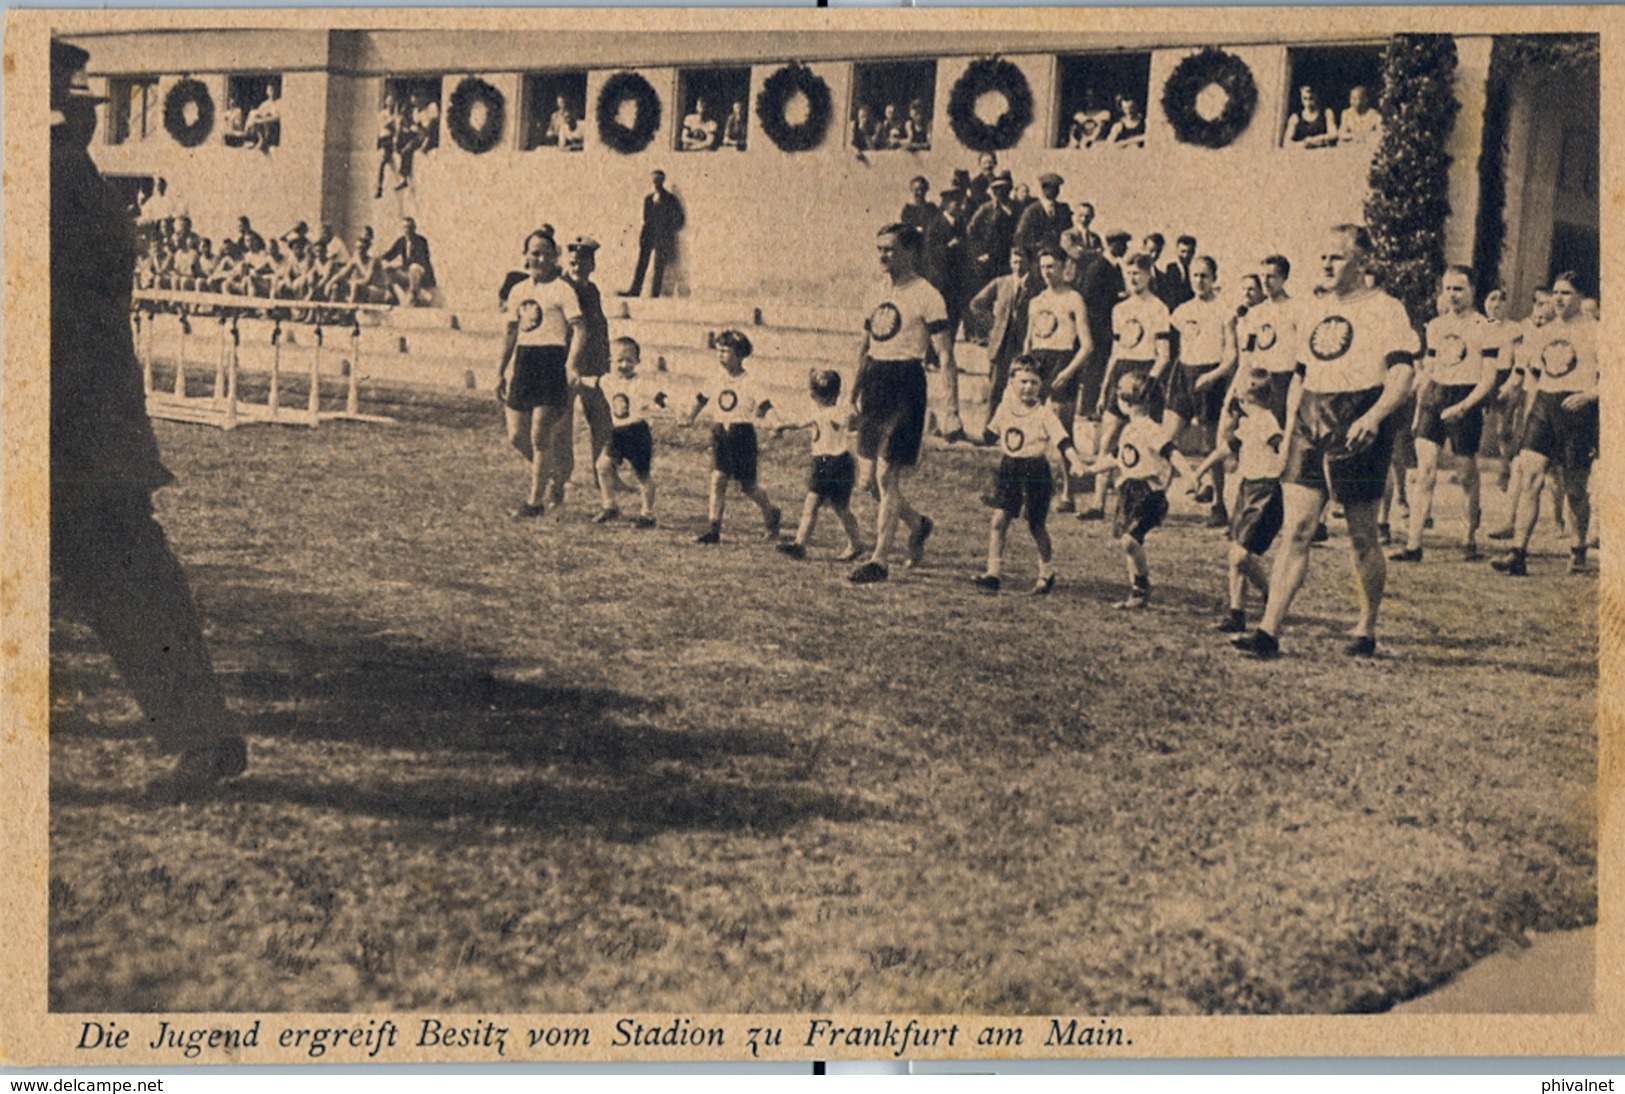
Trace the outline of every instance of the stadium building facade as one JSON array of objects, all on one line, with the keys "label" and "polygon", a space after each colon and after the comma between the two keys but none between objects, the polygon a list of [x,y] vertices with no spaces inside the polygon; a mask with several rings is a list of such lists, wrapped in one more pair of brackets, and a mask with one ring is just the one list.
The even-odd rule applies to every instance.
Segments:
[{"label": "stadium building facade", "polygon": [[[1221,265],[1221,281],[1273,251],[1307,264],[1329,222],[1362,219],[1373,142],[1305,152],[1282,138],[1306,82],[1339,113],[1355,83],[1379,86],[1383,37],[1283,41],[1217,27],[1205,41],[1171,34],[936,32],[703,33],[265,29],[114,32],[70,36],[92,52],[92,75],[112,98],[92,152],[106,173],[141,186],[161,177],[204,235],[227,235],[245,213],[268,238],[301,221],[330,223],[347,240],[370,223],[384,246],[409,214],[431,242],[444,305],[461,310],[491,307],[501,272],[515,264],[525,233],[542,222],[602,240],[599,281],[624,288],[636,259],[641,205],[652,169],[663,168],[688,220],[667,293],[702,300],[768,300],[837,308],[855,305],[874,266],[873,231],[897,215],[912,177],[922,175],[939,191],[957,169],[976,170],[977,155],[951,127],[949,105],[956,85],[974,60],[996,53],[1018,67],[1032,93],[1031,122],[999,161],[1033,189],[1041,172],[1064,176],[1062,200],[1096,206],[1095,230],[1195,235]],[[1490,123],[1493,36],[1458,36],[1455,96],[1462,106],[1452,134],[1446,259],[1470,263],[1481,233],[1482,159],[1504,133],[1502,280],[1519,302],[1555,268],[1597,272],[1599,87],[1532,75],[1510,81],[1501,118]],[[1247,126],[1221,149],[1181,143],[1161,101],[1177,66],[1208,45],[1244,62],[1258,98]],[[183,77],[202,82],[218,114],[252,105],[268,86],[280,87],[280,135],[269,150],[227,144],[220,121],[193,147],[183,146],[163,123],[169,92]],[[831,91],[830,125],[821,143],[807,152],[784,152],[763,133],[756,107],[765,80],[793,61],[805,64]],[[437,98],[443,115],[439,147],[419,155],[409,185],[377,196],[379,110],[390,93]],[[661,117],[646,147],[626,155],[604,143],[595,114],[606,80],[625,70],[642,75],[658,96]],[[1067,148],[1071,120],[1090,91],[1137,99],[1146,118],[1143,146]],[[853,145],[857,106],[906,108],[917,99],[926,106],[928,148],[859,153]],[[453,94],[472,77],[500,93],[502,119],[489,150],[468,151],[448,132]],[[745,104],[745,147],[681,152],[678,128],[700,94],[719,122],[734,101]],[[561,97],[583,115],[584,148],[570,152],[546,141],[548,118]]]}]

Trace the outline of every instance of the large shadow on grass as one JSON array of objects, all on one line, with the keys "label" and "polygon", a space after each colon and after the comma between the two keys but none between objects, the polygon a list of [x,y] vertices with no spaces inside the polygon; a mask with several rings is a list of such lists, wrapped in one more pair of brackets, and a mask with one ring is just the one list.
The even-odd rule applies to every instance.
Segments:
[{"label": "large shadow on grass", "polygon": [[[608,838],[637,840],[670,830],[782,830],[810,819],[860,820],[874,812],[854,797],[828,793],[817,769],[820,746],[774,728],[752,725],[742,712],[723,725],[695,724],[696,716],[665,701],[607,689],[518,680],[500,672],[498,657],[478,650],[447,650],[377,633],[258,589],[251,603],[239,600],[212,613],[224,634],[236,629],[236,616],[294,620],[261,641],[275,667],[223,673],[229,700],[246,714],[245,731],[263,753],[245,777],[217,789],[223,799],[330,809],[409,821],[469,820],[545,830],[590,829]],[[52,730],[74,736],[137,737],[129,725],[58,711]],[[134,799],[135,794],[60,783],[52,788],[52,806],[109,804]],[[53,637],[53,653],[70,656],[94,651],[93,640],[69,634],[65,642]],[[105,680],[83,679],[86,686],[122,687],[111,675]],[[280,775],[290,767],[308,769],[308,776]]]}]

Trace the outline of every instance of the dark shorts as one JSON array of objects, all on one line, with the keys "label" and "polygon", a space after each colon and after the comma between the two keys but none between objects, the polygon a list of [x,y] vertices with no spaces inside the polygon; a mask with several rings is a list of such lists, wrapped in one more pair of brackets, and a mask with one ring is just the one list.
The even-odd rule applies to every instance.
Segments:
[{"label": "dark shorts", "polygon": [[857,428],[857,452],[860,457],[870,460],[881,459],[896,466],[913,466],[918,462],[924,431],[928,399],[925,369],[920,361],[870,361],[855,395],[859,409]]},{"label": "dark shorts", "polygon": [[758,445],[756,429],[751,423],[738,423],[725,426],[719,424],[713,427],[712,440],[713,469],[738,483],[748,491],[756,486],[758,475]]},{"label": "dark shorts", "polygon": [[1068,365],[1075,354],[1075,350],[1068,351],[1035,349],[1029,353],[1039,365],[1041,381],[1041,398],[1050,399],[1065,408],[1076,408],[1079,375],[1074,374],[1061,389],[1055,386],[1055,377]]},{"label": "dark shorts", "polygon": [[1113,518],[1113,536],[1129,535],[1142,544],[1147,534],[1162,524],[1167,515],[1169,506],[1165,492],[1154,488],[1147,480],[1131,479],[1119,483],[1117,504]]},{"label": "dark shorts", "polygon": [[1244,480],[1240,484],[1231,517],[1230,540],[1253,555],[1263,555],[1275,541],[1282,527],[1284,516],[1280,485],[1278,480]]},{"label": "dark shorts", "polygon": [[[1118,399],[1118,389],[1129,375],[1148,375],[1155,363],[1151,360],[1141,361],[1119,361],[1106,381],[1108,385],[1105,407],[1107,412],[1126,420],[1128,416],[1125,408],[1120,405]],[[1166,404],[1166,383],[1152,384],[1148,409],[1151,417],[1160,421]]]},{"label": "dark shorts", "polygon": [[543,407],[562,409],[568,405],[569,393],[565,367],[567,351],[565,346],[518,346],[516,350],[507,391],[506,406],[517,411],[528,411]]},{"label": "dark shorts", "polygon": [[652,432],[647,421],[640,421],[613,429],[605,451],[612,463],[628,462],[638,479],[648,478],[652,465]]},{"label": "dark shorts", "polygon": [[1270,390],[1267,404],[1278,421],[1283,423],[1287,422],[1287,411],[1290,389],[1294,373],[1288,370],[1287,372],[1270,373]]},{"label": "dark shorts", "polygon": [[807,490],[821,501],[829,503],[837,507],[845,507],[849,505],[856,481],[856,461],[850,453],[841,454],[813,456],[807,483]]},{"label": "dark shorts", "polygon": [[1455,421],[1445,422],[1439,416],[1444,410],[1468,397],[1474,389],[1473,385],[1430,385],[1420,404],[1420,409],[1414,434],[1417,439],[1424,439],[1442,448],[1447,440],[1455,454],[1462,456],[1475,456],[1479,451],[1483,425],[1483,402]]},{"label": "dark shorts", "polygon": [[1222,413],[1227,385],[1218,382],[1200,391],[1194,386],[1199,379],[1218,368],[1218,364],[1206,365],[1192,365],[1180,364],[1173,368],[1170,375],[1167,408],[1173,415],[1188,422],[1209,426],[1217,425]]},{"label": "dark shorts", "polygon": [[1526,420],[1519,449],[1537,453],[1566,469],[1581,471],[1588,470],[1596,458],[1599,442],[1599,407],[1595,401],[1577,411],[1564,410],[1561,404],[1571,393],[1541,391],[1537,393]]},{"label": "dark shorts", "polygon": [[1361,391],[1328,393],[1304,392],[1299,404],[1282,481],[1300,485],[1330,496],[1341,505],[1380,501],[1384,491],[1395,441],[1397,412],[1385,419],[1370,446],[1351,454],[1344,447],[1349,426],[1378,402],[1383,388],[1372,388]]},{"label": "dark shorts", "polygon": [[987,507],[1001,511],[1013,519],[1025,514],[1029,525],[1040,527],[1047,521],[1053,493],[1053,476],[1049,461],[1043,457],[1014,458],[1005,456],[995,471],[990,491],[983,499]]}]

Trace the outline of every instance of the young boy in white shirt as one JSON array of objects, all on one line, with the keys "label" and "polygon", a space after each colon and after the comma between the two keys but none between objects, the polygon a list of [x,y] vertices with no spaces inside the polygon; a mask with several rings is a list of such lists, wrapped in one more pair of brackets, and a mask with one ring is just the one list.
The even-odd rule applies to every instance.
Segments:
[{"label": "young boy in white shirt", "polygon": [[713,469],[709,488],[709,528],[695,539],[700,544],[719,544],[728,481],[734,481],[762,512],[767,540],[777,541],[782,514],[758,484],[758,440],[755,423],[769,413],[773,405],[742,365],[753,349],[747,335],[732,329],[721,332],[715,340],[721,374],[699,393],[684,422],[690,426],[709,403],[715,418],[712,441]]},{"label": "young boy in white shirt", "polygon": [[646,415],[654,409],[666,409],[668,397],[656,381],[639,375],[640,347],[632,337],[619,337],[612,342],[613,370],[596,380],[610,409],[612,428],[610,441],[598,458],[597,467],[601,501],[601,510],[593,519],[593,523],[606,523],[620,517],[612,493],[617,479],[617,470],[623,462],[630,466],[638,484],[641,512],[630,522],[635,528],[654,528],[656,521],[653,512],[655,490],[652,480],[652,435]]},{"label": "young boy in white shirt", "polygon": [[811,414],[802,420],[780,424],[775,431],[776,437],[791,429],[808,429],[811,434],[811,460],[802,514],[794,540],[778,543],[779,552],[794,559],[804,559],[819,511],[827,505],[841,523],[847,543],[836,561],[851,562],[860,556],[859,528],[850,508],[850,501],[856,480],[856,462],[850,450],[853,414],[850,406],[841,402],[842,378],[835,370],[813,369],[809,377],[809,390],[813,405]]}]

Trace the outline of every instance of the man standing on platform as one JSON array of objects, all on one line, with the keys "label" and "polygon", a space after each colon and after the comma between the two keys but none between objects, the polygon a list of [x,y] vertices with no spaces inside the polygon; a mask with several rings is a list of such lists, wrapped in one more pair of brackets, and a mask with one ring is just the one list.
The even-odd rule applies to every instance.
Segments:
[{"label": "man standing on platform", "polygon": [[665,188],[666,173],[656,169],[651,175],[653,190],[644,200],[639,254],[632,286],[620,296],[635,297],[640,295],[652,257],[653,261],[650,295],[657,298],[661,295],[664,271],[676,254],[677,235],[687,222],[680,200]]},{"label": "man standing on platform", "polygon": [[145,404],[141,367],[135,355],[129,319],[135,244],[129,214],[88,155],[100,101],[88,88],[86,51],[54,39],[51,44],[50,276],[51,290],[50,570],[54,580],[53,607],[65,608],[89,623],[119,671],[163,749],[180,754],[174,769],[148,786],[148,797],[164,803],[196,797],[218,781],[239,775],[247,766],[247,747],[214,674],[187,579],[153,514],[152,492],[174,480],[162,463]]}]

